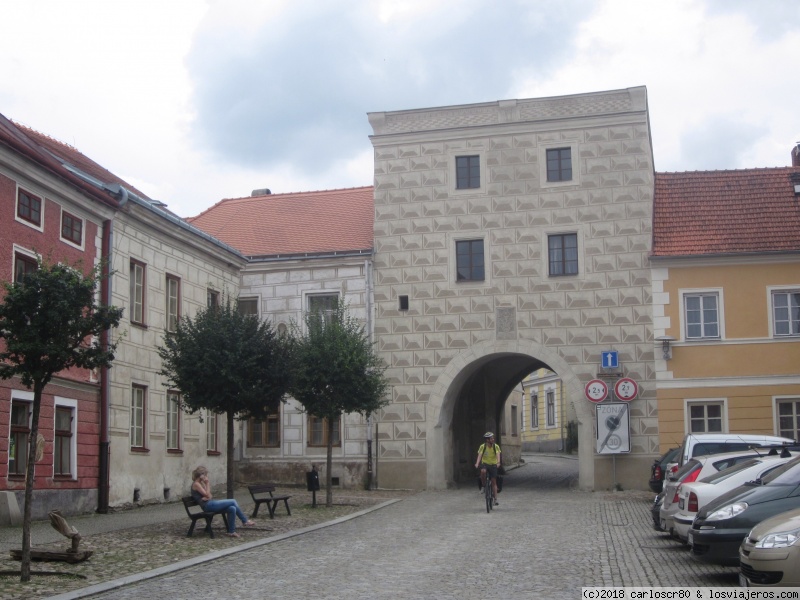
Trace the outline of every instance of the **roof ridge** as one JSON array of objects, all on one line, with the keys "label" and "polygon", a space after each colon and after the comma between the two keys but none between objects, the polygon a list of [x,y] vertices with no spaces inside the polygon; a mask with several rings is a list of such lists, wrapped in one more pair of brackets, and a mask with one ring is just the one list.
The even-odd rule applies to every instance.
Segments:
[{"label": "roof ridge", "polygon": [[51,135],[43,133],[32,127],[23,124],[13,119],[9,119],[14,125],[27,132],[46,139],[57,144],[65,147],[84,156],[86,156],[81,151],[74,146],[51,136]]},{"label": "roof ridge", "polygon": [[654,175],[687,175],[704,174],[727,173],[739,173],[793,170],[800,169],[800,167],[789,165],[787,166],[765,167],[751,167],[735,169],[717,169],[705,170],[683,171],[656,171]]},{"label": "roof ridge", "polygon": [[244,200],[282,196],[280,197],[305,195],[328,194],[364,190],[374,188],[371,184],[366,186],[362,186],[345,188],[335,188],[319,190],[313,190],[289,192],[264,194],[256,196],[246,196],[226,198],[221,199],[218,203],[237,200]]}]

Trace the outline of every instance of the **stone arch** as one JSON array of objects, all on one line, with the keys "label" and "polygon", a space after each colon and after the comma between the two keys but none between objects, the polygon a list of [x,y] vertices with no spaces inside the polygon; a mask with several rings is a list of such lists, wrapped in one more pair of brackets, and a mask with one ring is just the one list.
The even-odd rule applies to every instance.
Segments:
[{"label": "stone arch", "polygon": [[[428,404],[426,425],[427,453],[427,487],[440,489],[453,484],[451,425],[454,411],[462,386],[473,370],[491,360],[505,356],[526,356],[535,362],[544,364],[559,374],[569,398],[583,398],[584,385],[572,367],[555,350],[529,340],[485,342],[473,345],[461,352],[452,359],[434,384]],[[579,485],[581,489],[590,490],[594,488],[594,472],[593,453],[594,439],[593,416],[589,402],[576,401],[575,406],[578,419],[579,453]]]}]

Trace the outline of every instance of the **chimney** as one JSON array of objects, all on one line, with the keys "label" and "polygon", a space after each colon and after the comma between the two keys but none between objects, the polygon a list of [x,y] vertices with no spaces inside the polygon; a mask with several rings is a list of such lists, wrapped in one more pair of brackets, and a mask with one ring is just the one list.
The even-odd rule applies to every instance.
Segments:
[{"label": "chimney", "polygon": [[800,142],[797,142],[795,146],[791,152],[792,162],[792,166],[796,167],[800,166]]},{"label": "chimney", "polygon": [[271,190],[267,188],[263,188],[259,189],[255,189],[251,191],[251,197],[254,197],[267,195],[271,195]]}]

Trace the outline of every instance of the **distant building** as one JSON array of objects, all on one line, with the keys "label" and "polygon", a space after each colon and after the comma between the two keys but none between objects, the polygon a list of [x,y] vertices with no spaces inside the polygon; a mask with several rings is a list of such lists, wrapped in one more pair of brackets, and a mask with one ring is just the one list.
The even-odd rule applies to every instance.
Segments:
[{"label": "distant building", "polygon": [[522,452],[566,452],[567,446],[568,426],[571,421],[576,427],[575,416],[575,408],[565,396],[562,382],[557,374],[545,368],[541,368],[527,376],[522,382],[523,392]]}]

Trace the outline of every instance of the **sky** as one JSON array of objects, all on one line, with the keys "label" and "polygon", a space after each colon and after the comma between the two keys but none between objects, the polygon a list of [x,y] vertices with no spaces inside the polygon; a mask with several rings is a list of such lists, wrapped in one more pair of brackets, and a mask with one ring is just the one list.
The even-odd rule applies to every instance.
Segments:
[{"label": "sky", "polygon": [[373,185],[373,159],[367,113],[581,93],[647,86],[656,171],[674,171],[789,166],[791,149],[800,139],[800,79],[796,67],[800,42],[800,2],[793,0],[55,0],[0,0],[5,27],[0,38],[0,114],[70,145],[185,218],[196,215],[224,198],[242,197],[261,187],[280,193]]}]

